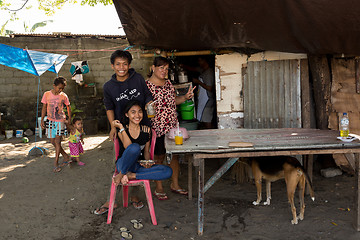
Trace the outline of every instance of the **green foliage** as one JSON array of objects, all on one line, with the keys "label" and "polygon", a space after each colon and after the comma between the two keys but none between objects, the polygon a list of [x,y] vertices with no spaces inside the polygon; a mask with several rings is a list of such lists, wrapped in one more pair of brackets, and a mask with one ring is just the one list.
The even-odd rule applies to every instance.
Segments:
[{"label": "green foliage", "polygon": [[[83,111],[84,110],[77,109],[75,103],[72,102],[70,105],[71,113],[72,117],[71,115],[71,120],[75,117],[77,113],[82,113]],[[64,107],[64,111],[67,117],[68,117],[67,109],[68,108]]]},{"label": "green foliage", "polygon": [[30,128],[30,127],[29,123],[24,123],[23,127],[24,129],[25,130]]},{"label": "green foliage", "polygon": [[[105,5],[113,4],[113,0],[80,0],[82,1],[74,0],[37,0],[39,5],[39,9],[44,11],[46,15],[50,16],[54,14],[57,9],[61,9],[65,4],[74,4],[78,2],[80,2],[82,6],[83,5],[96,6],[94,5],[101,4]],[[14,1],[15,0],[0,0],[0,8],[3,9],[8,9],[6,8],[7,6],[11,10],[11,6]],[[28,1],[25,5],[30,5],[32,1]],[[26,6],[27,9],[30,6]],[[17,0],[17,4],[18,6],[18,2]]]},{"label": "green foliage", "polygon": [[36,29],[40,27],[43,27],[47,25],[47,23],[52,22],[54,21],[52,20],[48,20],[44,21],[36,23],[31,27],[30,32],[35,32]]},{"label": "green foliage", "polygon": [[0,123],[2,124],[0,124],[1,130],[11,130],[12,128],[11,129],[11,125],[10,121],[6,120],[2,120]]}]

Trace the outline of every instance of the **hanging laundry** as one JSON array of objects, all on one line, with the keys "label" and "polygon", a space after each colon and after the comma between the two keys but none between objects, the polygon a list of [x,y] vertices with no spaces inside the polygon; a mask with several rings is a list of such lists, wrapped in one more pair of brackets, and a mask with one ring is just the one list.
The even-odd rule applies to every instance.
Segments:
[{"label": "hanging laundry", "polygon": [[85,74],[89,72],[89,67],[87,63],[87,61],[79,61],[75,62],[71,62],[71,65],[70,72],[72,75],[72,79],[75,80],[77,84],[82,85],[83,85],[83,74]]}]

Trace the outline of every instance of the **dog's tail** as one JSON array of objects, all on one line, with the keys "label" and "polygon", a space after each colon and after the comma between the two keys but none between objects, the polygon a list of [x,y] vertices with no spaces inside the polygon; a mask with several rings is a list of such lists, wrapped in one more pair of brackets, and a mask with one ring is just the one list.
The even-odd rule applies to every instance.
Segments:
[{"label": "dog's tail", "polygon": [[315,197],[312,184],[309,177],[307,173],[303,168],[302,170],[305,177],[305,179],[309,187],[310,191],[310,195],[312,200],[315,201]]}]

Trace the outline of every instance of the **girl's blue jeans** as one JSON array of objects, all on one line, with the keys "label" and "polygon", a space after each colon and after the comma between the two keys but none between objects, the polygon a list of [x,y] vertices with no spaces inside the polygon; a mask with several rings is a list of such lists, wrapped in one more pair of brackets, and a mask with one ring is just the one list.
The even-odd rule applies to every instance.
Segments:
[{"label": "girl's blue jeans", "polygon": [[123,174],[130,172],[136,173],[136,179],[141,180],[162,180],[170,178],[172,174],[172,169],[167,166],[155,164],[150,168],[144,168],[138,163],[138,159],[140,155],[141,151],[140,145],[136,143],[133,143],[127,147],[120,158],[116,162],[116,167],[117,171]]}]

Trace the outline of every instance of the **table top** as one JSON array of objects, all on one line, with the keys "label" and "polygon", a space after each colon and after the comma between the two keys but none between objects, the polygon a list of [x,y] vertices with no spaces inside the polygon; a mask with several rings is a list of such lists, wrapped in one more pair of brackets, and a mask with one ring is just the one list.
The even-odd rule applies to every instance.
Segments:
[{"label": "table top", "polygon": [[[358,138],[351,142],[344,142],[338,139],[339,131],[329,130],[310,129],[300,128],[273,128],[269,129],[222,129],[200,130],[188,131],[190,138],[184,141],[183,145],[175,145],[174,140],[167,137],[165,137],[165,144],[167,153],[221,153],[245,151],[260,151],[283,150],[320,149],[332,149],[355,148],[360,148],[360,142]],[[243,142],[252,143],[253,147],[229,147],[229,142]]]}]

